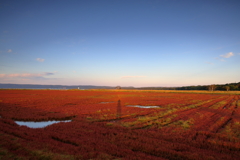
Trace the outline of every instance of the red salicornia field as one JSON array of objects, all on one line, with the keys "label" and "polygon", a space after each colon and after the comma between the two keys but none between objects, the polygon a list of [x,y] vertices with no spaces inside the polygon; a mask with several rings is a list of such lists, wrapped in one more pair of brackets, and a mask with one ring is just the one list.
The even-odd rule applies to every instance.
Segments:
[{"label": "red salicornia field", "polygon": [[[0,159],[84,159],[138,159],[142,160],[153,159],[169,159],[173,160],[186,159],[200,159],[205,160],[209,159],[238,160],[240,156],[240,95],[236,93],[224,92],[226,93],[208,92],[191,92],[150,91],[118,90],[0,90]],[[43,128],[31,128],[23,125],[19,125],[14,121],[33,121],[38,122],[52,120],[72,120],[69,122],[62,122],[49,125]]]}]

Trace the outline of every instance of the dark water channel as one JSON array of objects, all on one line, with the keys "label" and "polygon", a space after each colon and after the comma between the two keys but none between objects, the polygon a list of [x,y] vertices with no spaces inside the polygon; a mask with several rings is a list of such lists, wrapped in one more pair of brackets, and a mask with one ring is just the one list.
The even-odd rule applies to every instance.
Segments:
[{"label": "dark water channel", "polygon": [[29,121],[25,122],[27,121],[16,121],[14,122],[21,126],[26,126],[30,128],[43,128],[47,126],[51,125],[55,123],[66,122],[70,122],[73,120],[55,120],[51,121],[43,121],[39,122]]}]

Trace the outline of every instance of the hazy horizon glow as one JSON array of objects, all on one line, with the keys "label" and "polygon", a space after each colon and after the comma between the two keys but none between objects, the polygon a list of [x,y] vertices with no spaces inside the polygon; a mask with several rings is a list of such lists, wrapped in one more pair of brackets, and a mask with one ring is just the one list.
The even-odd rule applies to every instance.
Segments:
[{"label": "hazy horizon glow", "polygon": [[0,83],[68,85],[80,85],[131,86],[137,87],[154,86],[177,86],[200,85],[233,83],[240,81],[240,9],[240,0],[204,0],[200,1],[184,0],[180,1],[175,0],[68,0],[37,0],[33,1],[27,0],[1,0],[0,5]]}]

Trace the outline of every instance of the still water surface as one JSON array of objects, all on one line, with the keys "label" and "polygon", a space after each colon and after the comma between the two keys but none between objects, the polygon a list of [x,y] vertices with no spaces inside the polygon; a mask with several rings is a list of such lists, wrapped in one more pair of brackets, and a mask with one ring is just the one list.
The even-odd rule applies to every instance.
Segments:
[{"label": "still water surface", "polygon": [[60,121],[45,121],[39,122],[27,121],[29,122],[21,121],[16,121],[14,122],[21,126],[24,125],[22,126],[26,126],[30,128],[43,128],[47,126],[51,125],[55,123],[66,122],[71,122],[71,120],[64,120]]},{"label": "still water surface", "polygon": [[127,107],[132,107],[145,108],[160,108],[160,106],[149,106],[135,105],[127,105]]}]

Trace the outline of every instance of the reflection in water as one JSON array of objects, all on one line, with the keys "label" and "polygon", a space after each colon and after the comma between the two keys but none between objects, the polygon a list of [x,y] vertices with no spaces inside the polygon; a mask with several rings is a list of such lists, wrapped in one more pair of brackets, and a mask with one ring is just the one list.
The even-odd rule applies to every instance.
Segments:
[{"label": "reflection in water", "polygon": [[121,117],[121,102],[122,101],[118,100],[117,109],[117,116],[116,114],[117,119]]},{"label": "reflection in water", "polygon": [[127,107],[132,107],[145,108],[160,108],[160,106],[148,106],[134,105],[127,105]]},{"label": "reflection in water", "polygon": [[43,128],[47,126],[51,125],[55,123],[64,122],[71,122],[71,120],[64,120],[60,121],[49,121],[35,122],[31,121],[27,122],[21,121],[16,121],[14,122],[21,126],[23,125],[28,127],[31,128]]},{"label": "reflection in water", "polygon": [[100,102],[100,104],[104,104],[113,103],[115,102]]}]

